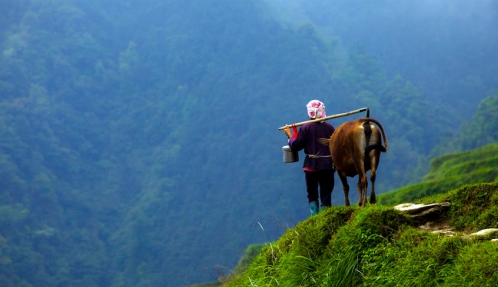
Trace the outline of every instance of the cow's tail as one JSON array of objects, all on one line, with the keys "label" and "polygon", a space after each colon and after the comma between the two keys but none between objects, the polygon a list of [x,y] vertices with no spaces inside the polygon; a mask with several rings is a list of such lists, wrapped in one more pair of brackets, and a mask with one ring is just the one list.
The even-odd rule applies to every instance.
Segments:
[{"label": "cow's tail", "polygon": [[372,122],[377,125],[381,133],[383,139],[384,145],[378,144],[367,146],[365,149],[365,154],[369,154],[370,151],[374,149],[378,149],[382,152],[386,152],[388,147],[387,137],[386,136],[382,125],[376,120],[372,118],[364,118],[360,119],[363,123],[365,129],[365,133],[368,139],[370,136],[371,132],[369,122]]}]

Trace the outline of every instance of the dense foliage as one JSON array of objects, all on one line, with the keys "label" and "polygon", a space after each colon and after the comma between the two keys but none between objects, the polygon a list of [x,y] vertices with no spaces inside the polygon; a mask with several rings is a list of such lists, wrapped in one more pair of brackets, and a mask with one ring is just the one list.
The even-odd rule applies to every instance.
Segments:
[{"label": "dense foliage", "polygon": [[460,186],[464,184],[488,182],[498,181],[498,167],[496,164],[498,161],[498,142],[475,150],[457,153],[452,153],[436,158],[431,161],[431,170],[424,178],[422,182],[415,184],[406,186],[383,194],[379,196],[379,203],[393,205],[411,201],[435,194],[443,193]]},{"label": "dense foliage", "polygon": [[[418,176],[411,173],[422,155],[428,155],[443,134],[451,133],[451,118],[440,116],[441,106],[430,103],[424,89],[399,76],[387,77],[375,56],[360,46],[343,51],[336,39],[319,33],[313,23],[307,22],[288,28],[277,22],[262,1],[204,0],[167,1],[61,0],[6,0],[1,2],[0,40],[0,286],[179,286],[213,279],[211,268],[217,265],[234,266],[248,244],[272,240],[307,215],[304,183],[299,165],[283,165],[280,147],[286,140],[276,127],[305,119],[305,103],[315,98],[326,102],[328,115],[368,106],[372,115],[383,123],[390,142],[378,173],[378,191],[388,191],[415,180]],[[334,195],[334,203],[342,203],[340,188]],[[473,98],[484,98],[485,94],[469,94]],[[347,119],[332,121],[335,126]]]},{"label": "dense foliage", "polygon": [[[488,240],[498,236],[495,232],[483,238],[473,238],[458,232],[453,236],[416,228],[416,224],[408,217],[389,207],[378,205],[363,208],[351,207],[332,207],[289,230],[277,242],[267,244],[245,272],[221,280],[226,280],[224,286],[418,286],[494,286],[498,278],[496,273],[498,253],[498,245]],[[426,198],[424,202],[450,202],[450,209],[443,216],[449,227],[457,231],[473,232],[487,228],[497,228],[498,211],[495,207],[498,199],[498,183],[468,185],[455,189],[443,196]]]},{"label": "dense foliage", "polygon": [[442,142],[438,144],[431,154],[433,155],[439,155],[447,153],[450,151],[463,151],[478,148],[488,144],[498,142],[498,91],[494,95],[487,97],[481,101],[472,119],[464,123],[455,137],[443,138]]}]

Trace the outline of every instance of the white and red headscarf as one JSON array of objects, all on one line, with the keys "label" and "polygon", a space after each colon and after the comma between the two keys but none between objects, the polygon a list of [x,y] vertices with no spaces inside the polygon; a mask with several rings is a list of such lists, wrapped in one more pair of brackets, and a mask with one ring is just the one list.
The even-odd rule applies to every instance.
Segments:
[{"label": "white and red headscarf", "polygon": [[320,101],[316,100],[312,100],[306,105],[308,114],[310,118],[318,119],[326,117],[325,109],[325,105]]}]

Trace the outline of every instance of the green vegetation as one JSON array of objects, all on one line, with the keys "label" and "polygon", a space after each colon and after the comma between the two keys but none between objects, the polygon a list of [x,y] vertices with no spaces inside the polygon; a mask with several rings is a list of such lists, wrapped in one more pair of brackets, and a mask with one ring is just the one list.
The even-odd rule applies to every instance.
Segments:
[{"label": "green vegetation", "polygon": [[[328,115],[368,106],[372,116],[383,123],[389,140],[389,151],[383,156],[377,177],[377,191],[387,191],[418,180],[424,173],[409,172],[440,143],[441,137],[458,129],[460,110],[450,111],[431,99],[426,89],[468,78],[469,67],[483,72],[481,81],[476,75],[474,84],[459,94],[437,95],[460,102],[477,101],[489,94],[482,91],[496,85],[494,60],[495,48],[489,52],[461,44],[489,67],[475,67],[477,61],[448,56],[447,48],[432,49],[430,70],[419,71],[428,78],[411,83],[404,73],[384,72],[384,63],[362,46],[346,47],[332,35],[321,34],[311,21],[282,26],[269,12],[264,0],[144,0],[2,0],[0,23],[0,287],[103,286],[119,287],[180,286],[210,280],[218,265],[233,269],[249,244],[269,241],[280,237],[285,229],[308,217],[303,176],[298,164],[285,166],[281,161],[281,147],[287,140],[276,128],[284,124],[306,119],[305,103],[315,98],[326,102]],[[489,99],[483,106],[484,114],[472,128],[473,139],[491,140],[495,121],[482,121],[492,118],[497,102]],[[315,233],[322,241],[307,254],[304,249],[293,251],[302,262],[311,257],[323,258],[319,245],[330,239],[324,222],[322,230]],[[343,6],[339,12],[352,23],[371,15],[371,10],[357,7],[362,1],[356,1],[355,6]],[[449,68],[455,81],[446,81],[447,72],[435,77],[434,63],[439,58],[466,67],[462,70]],[[341,228],[339,221],[349,219],[354,209],[329,210],[333,228]],[[374,211],[386,215],[388,220],[402,220],[386,208]],[[353,245],[346,257],[356,256],[365,250]],[[340,202],[341,190],[337,186],[334,201]],[[312,276],[313,262],[308,264],[305,274]],[[458,30],[459,40],[473,44]],[[266,226],[264,237],[256,222]],[[270,220],[286,218],[293,224]],[[350,118],[331,121],[335,126]],[[392,6],[389,0],[375,5]],[[380,239],[374,236],[372,244],[379,244]],[[352,202],[358,194],[351,191]],[[254,246],[249,253],[258,252]]]},{"label": "green vegetation", "polygon": [[370,205],[364,208],[352,207],[332,207],[289,230],[276,242],[267,244],[245,272],[231,275],[223,286],[407,286],[495,286],[498,279],[498,244],[488,241],[498,236],[496,232],[484,238],[470,238],[462,232],[474,232],[485,228],[498,227],[498,182],[462,186],[445,194],[423,199],[427,202],[450,202],[450,209],[443,216],[439,224],[444,225],[456,231],[455,235],[450,237],[441,233],[418,229],[410,218],[389,207],[380,205]]},{"label": "green vegetation", "polygon": [[470,121],[464,122],[457,135],[447,138],[443,138],[441,143],[437,145],[431,153],[433,157],[437,155],[443,155],[450,152],[470,150],[484,146],[493,143],[498,142],[498,91],[495,94],[487,97],[480,102],[476,112]]},{"label": "green vegetation", "polygon": [[378,197],[380,203],[392,205],[408,202],[427,196],[445,192],[465,184],[498,181],[498,175],[498,143],[494,143],[484,147],[469,151],[449,154],[436,158],[431,161],[431,170],[425,177],[421,183],[410,185],[397,190],[382,194]]}]

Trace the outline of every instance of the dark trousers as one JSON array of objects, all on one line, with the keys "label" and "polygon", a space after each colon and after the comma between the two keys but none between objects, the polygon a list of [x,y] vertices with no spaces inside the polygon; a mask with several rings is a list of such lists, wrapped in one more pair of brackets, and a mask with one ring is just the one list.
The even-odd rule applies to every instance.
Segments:
[{"label": "dark trousers", "polygon": [[314,172],[305,171],[305,175],[308,197],[309,202],[316,201],[318,202],[319,196],[318,191],[318,187],[320,187],[320,198],[322,206],[331,206],[331,196],[334,186],[334,170],[320,170],[318,171],[312,171]]}]

